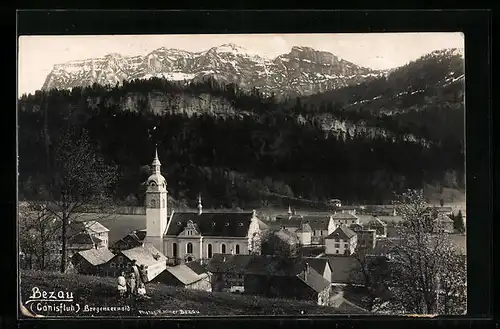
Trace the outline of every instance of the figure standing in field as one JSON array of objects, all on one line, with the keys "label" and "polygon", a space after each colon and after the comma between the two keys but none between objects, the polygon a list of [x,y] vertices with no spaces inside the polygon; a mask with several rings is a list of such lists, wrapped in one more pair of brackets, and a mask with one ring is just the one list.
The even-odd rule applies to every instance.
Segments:
[{"label": "figure standing in field", "polygon": [[130,290],[129,290],[131,295],[134,296],[136,295],[137,289],[137,280],[134,272],[131,272],[129,276],[130,276],[129,282]]},{"label": "figure standing in field", "polygon": [[139,267],[139,271],[141,279],[141,280],[145,285],[148,281],[148,279],[146,270],[144,265],[140,265]]},{"label": "figure standing in field", "polygon": [[143,299],[150,299],[150,297],[146,295],[146,292],[145,285],[141,280],[138,285],[138,290],[137,288],[138,296],[139,297]]},{"label": "figure standing in field", "polygon": [[134,274],[137,281],[135,282],[138,283],[140,279],[141,281],[141,277],[138,265],[137,266],[136,261],[135,258],[132,262],[132,270]]},{"label": "figure standing in field", "polygon": [[127,291],[127,284],[125,276],[125,272],[121,272],[121,273],[117,280],[119,296],[122,298],[126,295]]}]

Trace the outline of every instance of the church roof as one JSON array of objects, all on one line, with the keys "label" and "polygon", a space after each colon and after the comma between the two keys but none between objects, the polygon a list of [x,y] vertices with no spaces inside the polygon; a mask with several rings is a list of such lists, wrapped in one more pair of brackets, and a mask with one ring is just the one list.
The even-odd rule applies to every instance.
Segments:
[{"label": "church roof", "polygon": [[174,212],[173,214],[165,235],[172,235],[176,236],[182,232],[187,225],[188,221],[192,221],[197,227],[202,236],[240,237],[247,237],[249,227],[254,214],[250,212],[218,213],[204,213],[200,214],[196,213],[182,213]]}]

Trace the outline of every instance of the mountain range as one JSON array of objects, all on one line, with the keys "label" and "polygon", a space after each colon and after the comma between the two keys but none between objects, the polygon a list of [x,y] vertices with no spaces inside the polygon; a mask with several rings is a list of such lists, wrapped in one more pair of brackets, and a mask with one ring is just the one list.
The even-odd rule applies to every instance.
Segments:
[{"label": "mountain range", "polygon": [[109,54],[102,58],[85,59],[56,65],[46,78],[41,90],[58,89],[68,89],[79,86],[87,86],[95,83],[103,85],[115,85],[127,81],[157,77],[175,81],[196,81],[210,77],[227,84],[234,83],[244,90],[258,89],[263,95],[290,96],[300,96],[313,94],[358,84],[362,82],[386,75],[387,71],[372,70],[344,60],[329,52],[319,51],[309,47],[293,47],[289,53],[280,55],[272,59],[262,57],[234,44],[226,44],[197,53],[162,47],[142,56],[127,57],[120,54]]}]

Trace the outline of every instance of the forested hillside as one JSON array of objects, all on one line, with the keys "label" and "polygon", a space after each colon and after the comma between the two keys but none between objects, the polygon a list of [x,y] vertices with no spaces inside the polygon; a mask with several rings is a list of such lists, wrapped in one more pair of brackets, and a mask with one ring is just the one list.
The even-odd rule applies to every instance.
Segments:
[{"label": "forested hillside", "polygon": [[[318,96],[322,101],[314,102],[313,98],[279,102],[272,97],[262,97],[256,89],[251,92],[242,92],[236,84],[222,85],[213,79],[187,84],[155,79],[127,82],[120,86],[102,86],[46,91],[23,97],[19,100],[19,141],[20,191],[23,197],[30,198],[38,175],[43,175],[50,164],[51,150],[57,142],[61,127],[72,124],[86,128],[106,160],[119,165],[121,176],[114,193],[118,202],[141,205],[143,201],[142,183],[147,176],[156,143],[170,194],[173,198],[189,205],[195,202],[198,192],[203,195],[205,207],[259,207],[289,202],[275,195],[320,200],[340,198],[346,202],[384,203],[392,198],[392,192],[407,188],[421,188],[425,182],[459,189],[464,185],[463,124],[456,123],[463,111],[458,86],[448,93],[445,85],[430,84],[436,94],[424,96],[424,103],[414,101],[406,106],[398,106],[401,117],[380,114],[374,110],[379,105],[365,105],[373,111],[353,110],[355,100],[338,101],[338,95],[351,94],[351,87]],[[379,91],[359,91],[358,98],[368,99],[381,91],[385,104],[394,104],[387,97],[387,84],[400,85],[391,80],[395,70],[385,81],[373,81],[381,86]],[[349,124],[356,129],[325,129],[324,113],[332,120]],[[375,134],[357,127],[368,126],[376,128],[383,133]],[[434,126],[437,117],[445,121]],[[368,84],[355,90],[371,88]]]}]

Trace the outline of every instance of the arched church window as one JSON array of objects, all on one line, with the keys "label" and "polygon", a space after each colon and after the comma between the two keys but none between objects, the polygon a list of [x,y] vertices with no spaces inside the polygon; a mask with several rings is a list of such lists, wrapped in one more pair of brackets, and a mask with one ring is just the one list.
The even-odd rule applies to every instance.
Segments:
[{"label": "arched church window", "polygon": [[156,199],[151,199],[150,203],[152,208],[155,208],[157,204]]},{"label": "arched church window", "polygon": [[226,246],[227,245],[223,244],[221,246],[221,253],[224,253],[222,254],[226,253]]},{"label": "arched church window", "polygon": [[236,244],[235,251],[236,254],[240,254],[240,248],[239,244]]},{"label": "arched church window", "polygon": [[177,243],[173,243],[173,258],[176,259],[177,257]]},{"label": "arched church window", "polygon": [[212,258],[213,253],[212,248],[212,244],[208,244],[208,257],[209,259]]},{"label": "arched church window", "polygon": [[193,248],[192,243],[188,243],[187,246],[187,253],[191,253],[193,252]]}]

